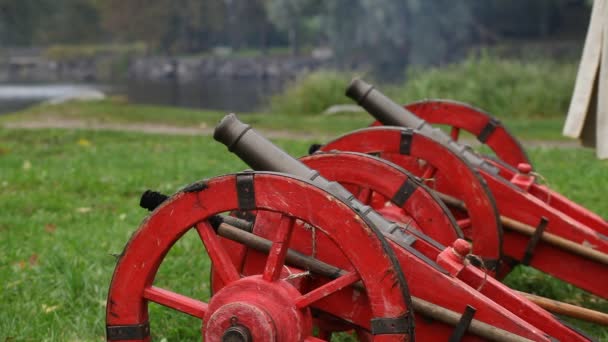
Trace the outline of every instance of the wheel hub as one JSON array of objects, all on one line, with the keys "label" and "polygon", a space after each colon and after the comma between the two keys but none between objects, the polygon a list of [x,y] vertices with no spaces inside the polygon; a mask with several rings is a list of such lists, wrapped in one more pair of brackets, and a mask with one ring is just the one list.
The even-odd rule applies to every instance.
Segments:
[{"label": "wheel hub", "polygon": [[[237,324],[227,328],[222,337],[222,342],[252,342],[250,330],[244,326]],[[235,319],[236,322],[236,316]]]},{"label": "wheel hub", "polygon": [[311,334],[312,321],[309,309],[300,310],[295,307],[294,300],[301,295],[292,285],[285,281],[280,280],[272,282],[263,280],[261,276],[251,276],[236,281],[221,289],[210,301],[208,311],[204,321],[203,331],[206,341],[215,342],[287,341],[299,341]]}]

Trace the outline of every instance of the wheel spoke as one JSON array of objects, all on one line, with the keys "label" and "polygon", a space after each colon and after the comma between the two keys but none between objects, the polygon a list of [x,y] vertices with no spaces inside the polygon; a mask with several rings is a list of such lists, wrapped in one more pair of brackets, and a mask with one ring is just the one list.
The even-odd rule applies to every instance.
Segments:
[{"label": "wheel spoke", "polygon": [[285,257],[289,248],[289,244],[295,221],[295,219],[287,216],[283,216],[280,221],[273,244],[272,244],[265,267],[263,275],[263,279],[267,281],[274,281],[278,279],[285,262]]},{"label": "wheel spoke", "polygon": [[466,218],[457,221],[458,226],[462,229],[466,229],[471,227],[471,220],[470,218]]},{"label": "wheel spoke", "polygon": [[366,205],[370,203],[372,198],[373,192],[370,188],[365,187],[361,187],[357,195],[357,198],[361,203],[366,204]]},{"label": "wheel spoke", "polygon": [[198,318],[203,319],[207,311],[208,307],[206,303],[191,298],[168,290],[152,286],[145,288],[143,297],[148,300],[173,309]]},{"label": "wheel spoke", "polygon": [[451,130],[450,135],[452,139],[452,140],[457,141],[459,137],[460,129],[459,127],[453,126]]},{"label": "wheel spoke", "polygon": [[310,305],[310,304],[328,296],[346,287],[351,285],[360,280],[360,276],[355,272],[351,272],[347,274],[323,285],[311,291],[306,294],[301,296],[295,300],[296,306],[300,309],[304,308]]},{"label": "wheel spoke", "polygon": [[238,280],[240,276],[230,257],[220,242],[212,227],[207,222],[203,222],[196,225],[196,229],[204,245],[213,264],[215,271],[219,276],[224,285],[227,285],[234,281]]},{"label": "wheel spoke", "polygon": [[429,181],[433,181],[434,183],[434,177],[438,169],[431,165],[427,165],[422,174],[421,178],[424,182]]}]

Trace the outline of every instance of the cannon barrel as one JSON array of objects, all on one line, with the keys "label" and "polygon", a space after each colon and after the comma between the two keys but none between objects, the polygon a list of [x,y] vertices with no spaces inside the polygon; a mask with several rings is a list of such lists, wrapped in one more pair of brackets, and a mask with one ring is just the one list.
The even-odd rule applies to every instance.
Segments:
[{"label": "cannon barrel", "polygon": [[279,172],[295,175],[310,181],[315,185],[347,203],[371,224],[380,230],[384,235],[422,259],[431,264],[436,265],[434,261],[430,260],[411,247],[416,238],[400,229],[396,224],[387,220],[371,208],[358,201],[354,196],[338,183],[327,180],[316,171],[310,168],[288,154],[259,134],[248,125],[243,123],[232,113],[223,118],[214,131],[214,139],[226,145],[228,149],[255,170]]},{"label": "cannon barrel", "polygon": [[345,95],[354,100],[380,122],[384,125],[406,127],[415,129],[421,133],[437,141],[462,157],[473,166],[481,168],[493,174],[497,174],[499,170],[487,162],[468,147],[459,143],[454,141],[449,135],[437,128],[434,128],[425,121],[403,107],[399,105],[383,94],[372,85],[360,79],[354,79],[348,87]]}]

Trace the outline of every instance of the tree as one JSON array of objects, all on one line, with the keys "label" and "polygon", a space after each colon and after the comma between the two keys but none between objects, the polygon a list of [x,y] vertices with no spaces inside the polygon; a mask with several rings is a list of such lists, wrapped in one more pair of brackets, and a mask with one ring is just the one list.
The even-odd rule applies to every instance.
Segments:
[{"label": "tree", "polygon": [[287,33],[290,46],[293,54],[298,54],[302,45],[303,35],[307,28],[312,29],[315,22],[323,12],[324,4],[323,0],[267,0],[265,4],[266,11],[271,22],[279,29]]}]

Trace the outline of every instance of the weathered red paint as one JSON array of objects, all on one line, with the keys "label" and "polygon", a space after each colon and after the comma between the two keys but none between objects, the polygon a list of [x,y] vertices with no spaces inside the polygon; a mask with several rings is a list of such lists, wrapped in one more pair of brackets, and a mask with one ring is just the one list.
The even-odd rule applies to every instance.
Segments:
[{"label": "weathered red paint", "polygon": [[[605,227],[605,221],[579,206],[575,206],[562,196],[540,185],[532,184],[528,193],[509,182],[515,174],[511,171],[511,177],[504,179],[501,175],[507,175],[508,169],[503,167],[499,177],[479,169],[475,172],[484,178],[465,177],[455,171],[464,168],[472,168],[440,144],[414,131],[411,146],[410,156],[399,154],[399,145],[402,129],[397,127],[374,127],[356,131],[338,138],[322,147],[321,150],[339,150],[378,154],[415,173],[424,172],[416,158],[422,159],[437,169],[435,185],[438,190],[462,199],[471,215],[482,208],[495,210],[502,215],[532,226],[537,226],[543,216],[549,220],[546,231],[583,245],[592,246],[595,250],[608,253],[608,241],[603,233]],[[541,242],[536,248],[530,265],[600,296],[608,299],[608,273],[606,265],[582,257]],[[511,231],[504,231],[504,254],[516,260],[522,260],[527,245],[530,238]],[[488,186],[492,194],[479,192],[471,196],[464,196],[461,190]],[[604,223],[589,226],[561,211],[566,206],[570,207],[570,211],[586,218],[586,223]],[[479,204],[485,197],[494,198],[497,208]],[[472,229],[491,229],[481,221],[481,226],[472,221]],[[544,192],[547,197],[543,201],[538,194]],[[486,244],[477,240],[473,240],[473,249],[478,243]],[[465,229],[465,236],[470,236]]]},{"label": "weathered red paint", "polygon": [[460,130],[464,130],[472,134],[477,137],[491,121],[497,123],[496,127],[488,137],[485,143],[496,155],[502,161],[514,167],[521,163],[532,164],[520,142],[496,119],[489,114],[479,109],[467,104],[451,100],[435,99],[430,99],[409,104],[404,106],[405,108],[431,124],[448,125],[452,127],[451,134],[453,140],[458,140]]},{"label": "weathered red paint", "polygon": [[[439,176],[432,182],[428,183],[429,187],[439,189],[448,194],[462,199],[471,210],[468,217],[471,221],[470,229],[463,229],[465,236],[474,241],[473,248],[473,253],[485,259],[492,260],[500,260],[502,256],[502,228],[499,221],[493,197],[479,173],[471,168],[457,155],[446,150],[440,145],[435,143],[431,140],[418,135],[413,136],[411,156],[406,156],[399,153],[401,134],[401,128],[375,127],[352,132],[336,139],[321,147],[321,151],[351,151],[376,154],[416,174],[424,173],[428,164],[433,165],[439,172],[449,176],[443,177]],[[411,157],[422,159],[425,163],[421,163]],[[394,134],[387,134],[387,130],[394,132]]]},{"label": "weathered red paint", "polygon": [[[436,241],[444,245],[449,245],[456,239],[463,236],[461,231],[456,225],[449,211],[427,187],[417,180],[413,175],[397,165],[376,157],[367,154],[348,152],[325,152],[303,157],[299,160],[309,167],[316,170],[326,179],[339,182],[366,204],[370,206],[381,213],[386,213],[399,222],[406,223],[432,237]],[[398,190],[408,180],[418,185],[416,189],[405,202],[399,207],[394,204],[393,199]],[[363,193],[367,193],[366,198],[359,197]]]},{"label": "weathered red paint", "polygon": [[[209,179],[198,192],[180,192],[163,203],[142,224],[127,245],[117,264],[108,295],[106,322],[109,327],[143,324],[148,321],[148,302],[152,301],[205,320],[203,327],[215,332],[220,331],[225,327],[227,315],[243,316],[241,323],[256,322],[269,317],[275,326],[292,327],[291,322],[298,321],[297,326],[301,328],[297,335],[280,335],[294,333],[280,327],[274,332],[261,327],[260,334],[276,334],[290,341],[292,336],[298,336],[298,340],[311,340],[312,332],[306,307],[297,307],[297,315],[269,307],[279,303],[291,303],[292,307],[302,300],[300,291],[292,284],[275,275],[274,269],[284,269],[281,259],[282,247],[277,249],[276,257],[269,262],[263,262],[258,272],[243,277],[235,266],[232,251],[228,251],[223,244],[218,244],[218,238],[206,220],[212,215],[238,209],[235,174]],[[378,236],[361,220],[353,209],[307,182],[286,175],[255,173],[256,211],[281,213],[281,217],[300,220],[316,227],[323,227],[323,235],[334,243],[334,252],[348,260],[350,270],[358,275],[366,289],[359,306],[348,306],[350,310],[358,308],[365,310],[363,315],[345,309],[331,313],[342,319],[349,320],[356,314],[361,326],[369,326],[371,318],[395,318],[408,314],[408,288],[396,277],[401,269],[388,258],[389,251]],[[170,248],[182,235],[195,226],[212,260],[224,270],[219,272],[224,288],[216,293],[208,304],[153,285],[156,272]],[[408,334],[375,335],[374,341],[408,341]],[[311,306],[323,301],[332,302],[334,296],[345,303],[342,290],[333,293],[329,292]],[[296,225],[286,224],[282,230],[297,229]],[[314,290],[315,286],[311,282],[306,290]],[[138,341],[149,341],[148,336]],[[258,314],[261,309],[265,315]],[[270,263],[274,266],[266,267]]]}]

